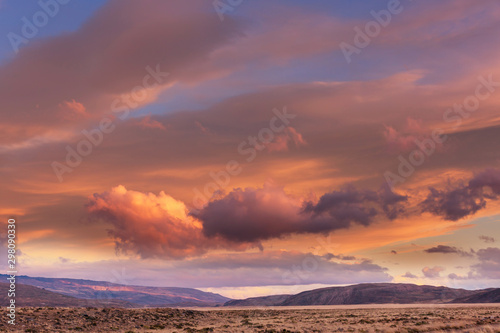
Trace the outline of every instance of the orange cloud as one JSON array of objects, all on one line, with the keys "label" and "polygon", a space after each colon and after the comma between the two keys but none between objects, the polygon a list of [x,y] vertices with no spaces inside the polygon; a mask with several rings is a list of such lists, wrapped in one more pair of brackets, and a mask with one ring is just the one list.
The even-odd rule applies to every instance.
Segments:
[{"label": "orange cloud", "polygon": [[66,119],[73,119],[78,118],[87,117],[86,109],[83,104],[77,102],[73,99],[70,101],[65,101],[59,104],[59,108],[61,109],[62,113],[62,117]]},{"label": "orange cloud", "polygon": [[113,227],[107,231],[115,241],[117,249],[125,253],[132,252],[136,253],[143,258],[159,257],[176,259],[193,256],[198,256],[204,253],[209,249],[223,248],[235,250],[241,250],[258,245],[250,243],[236,243],[217,238],[208,238],[203,234],[201,222],[189,215],[186,206],[181,202],[162,192],[158,195],[127,190],[124,186],[117,186],[109,191],[99,194],[93,194],[86,206],[90,220],[96,222],[103,222]]}]

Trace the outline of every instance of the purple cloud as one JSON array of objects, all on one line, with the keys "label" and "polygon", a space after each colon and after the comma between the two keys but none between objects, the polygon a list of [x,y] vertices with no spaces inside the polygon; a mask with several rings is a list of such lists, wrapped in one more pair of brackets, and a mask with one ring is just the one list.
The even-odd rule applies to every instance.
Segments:
[{"label": "purple cloud", "polygon": [[[486,199],[496,199],[500,192],[500,170],[494,169],[487,169],[471,179],[467,185],[462,184],[454,188],[443,190],[439,190],[432,187],[429,188],[430,192],[426,199],[421,204],[422,210],[442,217],[447,220],[455,221],[474,214],[480,210],[486,207]],[[487,191],[488,188],[492,191]]]},{"label": "purple cloud", "polygon": [[316,203],[309,201],[304,202],[285,193],[281,188],[267,186],[260,189],[248,188],[234,190],[222,198],[211,201],[198,213],[192,215],[202,221],[204,234],[208,237],[221,236],[229,240],[241,242],[253,242],[292,234],[311,233],[327,233],[335,230],[348,228],[355,224],[367,226],[374,222],[375,217],[382,214],[391,219],[398,215],[403,209],[399,205],[408,199],[385,189],[378,192],[367,190],[359,190],[351,186],[324,194]]},{"label": "purple cloud", "polygon": [[437,246],[424,250],[424,252],[429,253],[453,254],[458,254],[462,256],[472,256],[472,254],[468,252],[462,250],[456,247],[449,246],[445,245],[437,245]]}]

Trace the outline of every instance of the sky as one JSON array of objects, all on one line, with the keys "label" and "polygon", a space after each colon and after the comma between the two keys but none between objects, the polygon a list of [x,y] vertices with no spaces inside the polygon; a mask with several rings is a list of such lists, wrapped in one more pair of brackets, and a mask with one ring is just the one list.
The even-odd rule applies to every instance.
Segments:
[{"label": "sky", "polygon": [[352,1],[144,0],[46,0],[27,2],[0,0],[0,176],[1,244],[6,254],[7,219],[16,219],[18,274],[48,277],[84,278],[125,284],[200,288],[234,298],[296,292],[327,286],[372,282],[414,283],[472,289],[500,286],[500,71],[500,2],[492,0]]}]

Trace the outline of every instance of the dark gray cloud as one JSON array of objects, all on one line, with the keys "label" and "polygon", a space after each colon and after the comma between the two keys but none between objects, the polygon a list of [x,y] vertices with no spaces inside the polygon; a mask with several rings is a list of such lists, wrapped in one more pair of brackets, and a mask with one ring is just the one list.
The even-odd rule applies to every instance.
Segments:
[{"label": "dark gray cloud", "polygon": [[489,236],[481,235],[480,234],[479,239],[485,242],[486,243],[493,243],[495,242],[495,238]]},{"label": "dark gray cloud", "polygon": [[414,279],[419,277],[415,275],[410,272],[406,272],[403,276],[402,274],[402,277]]},{"label": "dark gray cloud", "polygon": [[326,253],[328,254],[323,255],[323,257],[329,260],[332,259],[337,259],[347,261],[355,260],[358,259],[354,256],[337,255],[330,253]]},{"label": "dark gray cloud", "polygon": [[439,245],[435,247],[434,247],[424,250],[425,252],[430,253],[458,253],[459,250],[455,247],[448,246],[444,245]]},{"label": "dark gray cloud", "polygon": [[445,245],[437,245],[437,246],[424,250],[424,252],[431,253],[452,254],[458,254],[462,256],[472,256],[473,251],[471,249],[471,252],[467,252],[456,247],[449,246]]},{"label": "dark gray cloud", "polygon": [[490,247],[485,249],[481,249],[477,251],[477,256],[479,260],[479,263],[472,266],[472,270],[477,277],[491,279],[500,279],[500,248],[494,248]]},{"label": "dark gray cloud", "polygon": [[445,190],[439,190],[433,187],[429,188],[430,192],[425,200],[421,203],[421,207],[424,212],[428,212],[442,217],[447,220],[456,221],[471,215],[486,207],[487,199],[496,200],[500,192],[500,170],[496,169],[487,169],[472,178],[467,184],[461,184],[453,188],[449,188]]},{"label": "dark gray cloud", "polygon": [[456,189],[444,191],[433,188],[429,188],[430,192],[425,201],[422,202],[423,211],[432,213],[432,214],[441,216],[445,219],[455,221],[473,214],[486,206],[486,202],[482,196],[478,195],[478,193],[472,193],[469,188],[464,186]]},{"label": "dark gray cloud", "polygon": [[235,189],[222,198],[211,201],[201,211],[192,214],[202,222],[205,235],[211,237],[218,235],[233,241],[250,242],[280,237],[291,234],[312,233],[327,233],[335,230],[348,228],[352,225],[357,224],[367,226],[373,223],[377,216],[382,215],[389,219],[393,218],[402,211],[402,207],[394,208],[408,199],[385,189],[378,192],[367,190],[359,190],[352,186],[347,186],[340,190],[326,193],[315,203],[310,201],[303,203],[298,199],[288,195],[280,188],[266,186],[261,189],[248,188],[244,189]]}]

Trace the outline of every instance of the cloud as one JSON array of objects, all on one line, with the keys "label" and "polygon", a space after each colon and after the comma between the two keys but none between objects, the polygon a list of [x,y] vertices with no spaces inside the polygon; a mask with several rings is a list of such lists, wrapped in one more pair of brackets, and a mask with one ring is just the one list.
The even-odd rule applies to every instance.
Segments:
[{"label": "cloud", "polygon": [[435,247],[434,247],[424,250],[425,252],[430,253],[457,253],[460,251],[455,247],[454,247],[443,245],[439,245]]},{"label": "cloud", "polygon": [[429,253],[433,253],[450,254],[450,253],[454,254],[458,254],[462,256],[472,256],[472,254],[468,252],[466,252],[458,248],[450,246],[444,245],[437,245],[437,246],[424,250],[424,252]]},{"label": "cloud", "polygon": [[496,169],[486,169],[472,178],[467,185],[463,184],[444,190],[439,190],[432,187],[429,188],[430,192],[426,199],[421,203],[422,211],[429,212],[441,216],[445,219],[455,221],[474,214],[480,210],[486,207],[487,199],[497,200],[500,190],[500,170]]},{"label": "cloud", "polygon": [[[110,0],[103,6],[77,30],[30,44],[22,48],[15,58],[0,67],[0,99],[4,102],[1,112],[4,126],[24,126],[26,130],[10,136],[9,140],[24,140],[36,135],[41,135],[48,129],[71,125],[80,128],[83,123],[76,117],[66,118],[61,116],[60,107],[66,112],[81,113],[81,105],[85,105],[86,113],[96,121],[112,109],[123,108],[124,103],[114,103],[117,97],[125,98],[132,105],[138,106],[153,101],[159,92],[175,82],[192,82],[205,79],[219,70],[214,68],[209,56],[213,51],[230,43],[243,32],[243,25],[229,17],[222,25],[215,14],[211,4],[201,0],[193,0],[188,4],[181,0],[163,1],[151,0],[144,6],[130,0]],[[157,68],[171,75],[158,81],[155,77],[146,78],[148,65],[153,71]],[[145,98],[131,98],[136,92],[134,87],[142,87]]]},{"label": "cloud", "polygon": [[[184,203],[162,192],[158,195],[128,190],[123,186],[114,187],[109,191],[91,196],[85,208],[87,213],[86,220],[111,226],[107,232],[115,242],[117,251],[125,253],[134,253],[143,258],[159,257],[175,259],[200,256],[210,250],[221,249],[241,251],[254,247],[262,248],[261,241],[269,239],[304,233],[317,234],[348,228],[355,224],[368,225],[372,223],[377,215],[385,215],[383,206],[395,203],[393,199],[387,200],[386,192],[360,191],[351,186],[325,194],[315,203],[288,195],[283,189],[272,184],[267,184],[262,188],[236,189],[211,201],[202,210],[190,213]],[[342,260],[355,260],[355,257],[329,254],[329,258],[336,258]]]},{"label": "cloud", "polygon": [[425,277],[430,278],[436,278],[440,277],[440,272],[444,271],[445,269],[445,268],[437,266],[431,268],[429,267],[424,267],[422,270],[423,273]]},{"label": "cloud", "polygon": [[88,116],[87,112],[86,114],[86,109],[84,105],[72,99],[71,101],[65,101],[59,104],[60,110],[61,108],[62,117],[66,119],[72,120],[76,118],[84,118]]},{"label": "cloud", "polygon": [[343,264],[344,259],[338,259],[340,262],[328,257],[294,251],[266,251],[257,253],[225,254],[215,254],[205,258],[199,258],[182,265],[186,267],[195,267],[208,270],[221,279],[220,286],[293,285],[320,283],[327,284],[345,284],[358,283],[371,279],[378,282],[389,281],[393,278],[387,274],[387,269],[380,266],[367,259]]},{"label": "cloud", "polygon": [[288,151],[291,143],[292,143],[298,148],[307,144],[302,135],[297,130],[292,127],[288,127],[284,129],[283,133],[278,134],[271,142],[265,144],[265,146],[269,152],[278,151]]},{"label": "cloud", "polygon": [[383,133],[386,143],[390,151],[399,153],[413,150],[416,146],[416,142],[418,142],[426,138],[425,130],[422,126],[421,121],[418,121],[409,117],[406,120],[406,124],[402,133],[390,126],[385,126],[385,129]]},{"label": "cloud", "polygon": [[243,242],[233,243],[216,237],[206,238],[202,231],[203,227],[201,223],[189,215],[186,206],[181,202],[162,192],[158,195],[127,190],[124,186],[118,186],[109,191],[91,196],[86,206],[89,221],[102,222],[113,226],[108,231],[109,235],[115,240],[117,250],[125,253],[132,252],[143,258],[156,257],[178,259],[191,256],[200,256],[209,249],[222,248],[236,250],[241,250],[258,245]]},{"label": "cloud", "polygon": [[207,237],[212,237],[218,235],[230,240],[237,241],[252,242],[294,234],[313,233],[326,233],[340,229],[348,228],[356,224],[367,226],[373,223],[376,217],[381,214],[392,219],[396,214],[392,207],[407,199],[384,191],[379,192],[357,190],[352,186],[348,186],[338,191],[333,191],[322,195],[317,202],[307,201],[287,195],[283,189],[272,185],[267,185],[262,188],[254,188],[236,189],[221,198],[211,201],[201,210],[193,215],[203,223],[203,231]]},{"label": "cloud", "polygon": [[472,266],[472,272],[476,277],[490,279],[500,279],[500,248],[494,248],[490,247],[485,249],[481,249],[477,251],[477,256],[479,260],[479,263]]},{"label": "cloud", "polygon": [[442,216],[444,219],[449,220],[456,221],[460,219],[474,214],[486,206],[486,201],[482,197],[472,193],[468,187],[461,187],[460,188],[444,191],[438,190],[434,188],[430,188],[430,193],[422,203],[423,211],[433,213],[433,214]]},{"label": "cloud", "polygon": [[490,198],[496,198],[495,195],[500,195],[500,169],[494,169],[490,168],[485,170],[474,177],[469,181],[469,185],[468,187],[472,190],[482,191],[484,187],[490,188],[493,193],[492,194],[482,193],[485,197]]},{"label": "cloud", "polygon": [[157,120],[151,119],[151,116],[145,116],[147,117],[143,117],[138,123],[139,126],[145,129],[155,129],[166,130],[165,126]]},{"label": "cloud", "polygon": [[495,238],[488,236],[482,235],[481,234],[478,238],[486,243],[493,243],[495,242]]},{"label": "cloud", "polygon": [[379,199],[383,210],[388,218],[392,220],[397,218],[403,215],[406,211],[406,204],[409,198],[408,196],[399,194],[393,191],[385,184],[378,192]]},{"label": "cloud", "polygon": [[454,280],[467,280],[471,278],[473,278],[469,275],[470,276],[464,276],[458,275],[455,273],[450,273],[448,276],[449,279]]},{"label": "cloud", "polygon": [[354,256],[353,256],[335,255],[331,253],[326,253],[328,254],[323,255],[323,257],[329,260],[332,259],[337,259],[341,260],[346,261],[356,260],[357,258]]},{"label": "cloud", "polygon": [[302,214],[302,201],[286,194],[283,189],[272,185],[267,185],[260,189],[249,188],[243,189],[235,189],[222,198],[211,201],[198,213],[193,214],[203,223],[203,233],[209,237],[219,235],[227,239],[238,241],[255,241],[272,238],[280,237],[287,234],[304,232],[306,216]]},{"label": "cloud", "polygon": [[72,260],[68,258],[60,257],[59,256],[59,261],[64,264],[71,262]]},{"label": "cloud", "polygon": [[65,263],[59,261],[56,267],[48,265],[29,266],[24,269],[25,274],[33,276],[84,278],[122,283],[115,280],[117,271],[126,277],[126,284],[137,285],[170,286],[198,288],[219,287],[268,286],[294,286],[299,285],[322,284],[328,285],[376,282],[388,282],[392,280],[387,269],[368,260],[360,260],[348,263],[305,252],[280,250],[276,251],[240,252],[232,253],[208,253],[202,257],[183,260],[144,259],[134,258],[107,260],[91,262],[73,260]]},{"label": "cloud", "polygon": [[198,121],[195,121],[195,124],[203,134],[207,135],[211,135],[213,134],[212,131],[211,131]]},{"label": "cloud", "polygon": [[415,275],[410,272],[406,272],[403,276],[402,274],[402,277],[407,278],[414,279],[419,277]]}]

